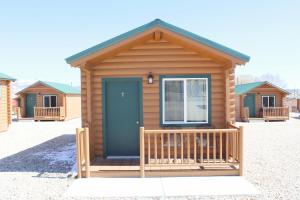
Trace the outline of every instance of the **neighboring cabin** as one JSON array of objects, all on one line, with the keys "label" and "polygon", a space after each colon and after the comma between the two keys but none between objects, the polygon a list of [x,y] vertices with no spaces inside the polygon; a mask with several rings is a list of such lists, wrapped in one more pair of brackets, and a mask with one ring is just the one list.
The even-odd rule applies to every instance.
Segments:
[{"label": "neighboring cabin", "polygon": [[42,81],[39,81],[35,83],[16,93],[19,106],[19,117],[24,118],[33,118],[36,120],[67,120],[80,117],[81,111],[81,102],[80,91],[79,89],[66,84]]},{"label": "neighboring cabin", "polygon": [[[80,68],[81,74],[82,108],[82,126],[90,128],[90,139],[85,146],[91,153],[92,160],[101,159],[100,163],[93,163],[93,165],[100,165],[98,169],[104,173],[111,168],[101,168],[101,165],[111,165],[110,158],[139,158],[141,167],[133,167],[129,174],[141,169],[143,177],[144,168],[153,164],[157,166],[170,164],[170,174],[176,167],[171,164],[190,165],[183,160],[192,159],[195,165],[203,166],[205,162],[213,162],[213,157],[217,155],[219,159],[224,159],[224,165],[230,165],[229,161],[224,158],[230,153],[225,150],[225,131],[231,127],[227,136],[234,137],[231,133],[238,135],[241,130],[227,124],[235,122],[234,91],[235,69],[236,65],[243,65],[250,60],[248,56],[160,20],[155,20],[149,23],[77,54],[66,59],[71,66]],[[221,170],[221,174],[239,174],[231,168],[225,172]],[[155,139],[147,134],[155,134],[149,130],[156,130],[158,137]],[[112,177],[122,170],[109,173]],[[231,146],[240,142],[240,137],[235,144],[227,140]],[[168,129],[177,130],[176,136]],[[200,151],[192,146],[203,147]],[[200,137],[200,132],[205,132],[203,138]],[[195,173],[201,173],[199,166]],[[84,155],[79,154],[79,159],[83,159]],[[217,136],[214,141],[213,137],[215,132]],[[163,160],[164,155],[170,159]],[[197,133],[189,129],[197,129]],[[224,132],[223,137],[218,133]],[[175,160],[181,155],[182,159]],[[193,170],[186,170],[187,174]],[[144,162],[145,155],[148,159]],[[152,174],[148,170],[146,174]],[[214,170],[211,174],[217,173]],[[122,169],[126,171],[126,166]],[[127,161],[118,163],[127,163]],[[240,165],[240,174],[242,169]],[[191,134],[189,138],[189,130]]]},{"label": "neighboring cabin", "polygon": [[236,103],[236,117],[237,121],[247,121],[247,118],[263,118],[266,120],[285,120],[289,118],[289,108],[284,106],[284,98],[290,93],[285,90],[266,81],[262,82],[254,82],[245,84],[235,85]]},{"label": "neighboring cabin", "polygon": [[300,106],[300,99],[290,97],[286,97],[288,98],[285,98],[284,103],[285,106],[289,107],[290,112],[299,112]]},{"label": "neighboring cabin", "polygon": [[11,123],[12,119],[12,102],[11,95],[12,97],[11,90],[11,82],[17,80],[5,74],[1,73],[0,74],[0,132],[6,131]]}]

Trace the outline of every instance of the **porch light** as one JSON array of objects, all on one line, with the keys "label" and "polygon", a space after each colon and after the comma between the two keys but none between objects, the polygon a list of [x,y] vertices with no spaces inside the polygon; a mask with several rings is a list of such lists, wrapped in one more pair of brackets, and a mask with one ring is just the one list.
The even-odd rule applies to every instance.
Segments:
[{"label": "porch light", "polygon": [[148,84],[153,84],[153,74],[150,72],[147,78],[148,78]]}]

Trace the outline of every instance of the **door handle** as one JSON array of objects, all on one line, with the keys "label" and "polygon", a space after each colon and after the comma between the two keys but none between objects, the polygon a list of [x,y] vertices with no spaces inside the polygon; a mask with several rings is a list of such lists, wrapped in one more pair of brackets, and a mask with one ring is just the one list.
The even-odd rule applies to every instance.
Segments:
[{"label": "door handle", "polygon": [[137,126],[139,123],[139,121],[136,121]]}]

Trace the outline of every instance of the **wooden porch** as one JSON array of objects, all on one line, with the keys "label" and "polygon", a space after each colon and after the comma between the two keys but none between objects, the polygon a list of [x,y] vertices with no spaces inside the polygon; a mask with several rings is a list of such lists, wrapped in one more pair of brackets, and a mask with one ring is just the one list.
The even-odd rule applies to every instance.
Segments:
[{"label": "wooden porch", "polygon": [[267,107],[269,108],[264,107],[262,113],[262,118],[266,121],[284,121],[289,119],[289,107]]},{"label": "wooden porch", "polygon": [[[261,109],[260,118],[266,121],[284,121],[289,119],[289,107],[264,107]],[[242,110],[242,114],[241,117],[242,121],[247,122],[251,119],[249,116],[249,109],[248,107],[244,107]]]},{"label": "wooden porch", "polygon": [[[58,121],[63,121],[65,118],[65,107],[34,107],[34,115],[33,120],[38,121],[45,121],[49,120]],[[20,107],[17,107],[16,110],[17,120],[21,120],[22,119],[20,109]]]},{"label": "wooden porch", "polygon": [[243,171],[243,128],[228,124],[227,129],[182,129],[160,130],[145,130],[142,126],[140,129],[140,157],[133,159],[107,159],[97,158],[91,161],[89,155],[89,135],[88,128],[84,128],[77,129],[76,139],[77,145],[77,157],[78,177],[88,177],[92,176],[109,177],[130,177],[173,176],[202,176],[225,175],[242,175]]}]

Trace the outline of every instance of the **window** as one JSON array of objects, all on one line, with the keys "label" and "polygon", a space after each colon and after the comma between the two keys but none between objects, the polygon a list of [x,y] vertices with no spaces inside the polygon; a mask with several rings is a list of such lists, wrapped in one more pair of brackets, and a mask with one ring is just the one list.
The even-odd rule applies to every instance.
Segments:
[{"label": "window", "polygon": [[163,78],[161,83],[162,85],[162,124],[209,124],[209,87],[208,83],[209,83],[208,77],[204,78]]},{"label": "window", "polygon": [[53,95],[44,95],[43,98],[43,107],[57,107],[57,96]]},{"label": "window", "polygon": [[275,107],[275,96],[262,96],[262,107]]}]

